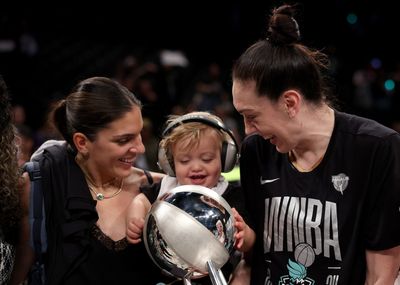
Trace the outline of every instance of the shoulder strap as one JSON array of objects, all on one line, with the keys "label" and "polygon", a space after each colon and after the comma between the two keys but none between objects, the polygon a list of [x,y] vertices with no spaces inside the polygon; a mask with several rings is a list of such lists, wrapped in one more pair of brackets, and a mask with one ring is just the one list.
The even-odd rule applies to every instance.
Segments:
[{"label": "shoulder strap", "polygon": [[147,179],[149,185],[152,185],[154,182],[153,178],[150,172],[144,169],[143,170],[143,171]]},{"label": "shoulder strap", "polygon": [[35,253],[35,262],[31,274],[31,280],[30,284],[44,284],[44,255],[47,250],[47,238],[45,220],[45,213],[41,175],[39,162],[35,161],[30,161],[24,164],[24,170],[29,173],[30,181],[29,215],[30,231],[30,243]]}]

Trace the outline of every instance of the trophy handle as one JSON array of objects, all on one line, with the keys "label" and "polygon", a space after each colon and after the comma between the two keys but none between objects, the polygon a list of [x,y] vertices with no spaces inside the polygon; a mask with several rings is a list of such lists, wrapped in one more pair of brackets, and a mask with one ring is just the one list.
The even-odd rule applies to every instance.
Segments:
[{"label": "trophy handle", "polygon": [[210,278],[213,285],[227,285],[227,283],[225,279],[221,270],[216,267],[214,262],[210,260],[208,261],[207,262],[207,266]]}]

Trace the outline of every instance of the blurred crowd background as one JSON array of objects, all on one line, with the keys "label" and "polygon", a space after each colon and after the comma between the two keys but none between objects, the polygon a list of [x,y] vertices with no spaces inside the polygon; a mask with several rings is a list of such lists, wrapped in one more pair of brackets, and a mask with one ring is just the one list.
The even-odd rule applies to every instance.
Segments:
[{"label": "blurred crowd background", "polygon": [[[167,115],[184,113],[194,110],[207,110],[218,114],[234,132],[240,142],[244,135],[242,121],[232,106],[230,73],[232,64],[245,48],[257,40],[265,37],[267,19],[270,9],[283,3],[276,1],[212,1],[204,0],[187,3],[148,1],[143,3],[127,2],[88,3],[56,2],[45,5],[34,3],[10,7],[4,4],[0,10],[0,72],[8,84],[13,102],[16,123],[20,136],[21,151],[20,160],[21,165],[41,143],[50,138],[59,138],[48,123],[48,113],[54,103],[67,95],[71,87],[80,80],[92,76],[107,76],[118,80],[137,95],[144,104],[143,112],[145,125],[142,136],[146,147],[146,154],[137,161],[137,165],[157,171],[156,156],[159,137]],[[400,130],[400,65],[398,31],[398,14],[393,1],[329,1],[300,1],[298,18],[304,43],[327,53],[330,57],[334,90],[341,110],[372,118],[391,128]]]}]

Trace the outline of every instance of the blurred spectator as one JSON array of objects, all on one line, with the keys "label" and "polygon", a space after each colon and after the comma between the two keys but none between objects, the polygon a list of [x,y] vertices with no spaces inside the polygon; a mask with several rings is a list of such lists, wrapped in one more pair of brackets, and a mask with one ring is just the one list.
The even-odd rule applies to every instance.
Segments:
[{"label": "blurred spectator", "polygon": [[17,124],[16,127],[17,132],[18,154],[17,156],[18,160],[18,164],[21,168],[24,164],[24,163],[30,160],[30,158],[34,151],[34,137],[31,128],[24,124]]},{"label": "blurred spectator", "polygon": [[152,121],[148,118],[143,118],[143,128],[141,134],[143,143],[145,147],[145,153],[138,155],[138,156],[135,162],[135,166],[144,169],[154,171],[160,171],[160,170],[157,164],[158,158],[158,140],[154,133]]},{"label": "blurred spectator", "polygon": [[[55,128],[50,119],[52,116],[52,112],[47,110],[47,114],[43,123],[39,128],[34,134],[34,150],[35,150],[45,142],[48,140],[52,140],[53,139],[57,140],[61,140],[62,138]],[[58,102],[51,102],[49,105],[48,110],[52,110],[53,108],[57,103]]]},{"label": "blurred spectator", "polygon": [[26,118],[26,114],[25,107],[21,105],[17,104],[12,107],[13,119],[13,123],[16,124],[25,124]]},{"label": "blurred spectator", "polygon": [[221,76],[221,68],[218,63],[213,62],[207,66],[207,69],[199,74],[194,84],[194,93],[191,104],[192,104],[192,109],[196,110],[207,111],[211,111],[215,110],[216,106],[222,104],[224,100],[228,101],[227,92],[224,87]]}]

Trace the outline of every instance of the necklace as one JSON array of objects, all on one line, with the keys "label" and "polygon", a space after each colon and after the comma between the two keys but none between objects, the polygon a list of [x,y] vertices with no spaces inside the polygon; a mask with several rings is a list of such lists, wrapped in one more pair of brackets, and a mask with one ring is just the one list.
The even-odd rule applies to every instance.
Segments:
[{"label": "necklace", "polygon": [[101,201],[105,199],[109,199],[114,197],[118,195],[122,190],[123,186],[123,179],[121,179],[121,181],[119,189],[109,196],[105,196],[105,195],[96,191],[93,186],[94,186],[90,181],[89,179],[88,182],[88,186],[89,190],[95,194],[96,200]]},{"label": "necklace", "polygon": [[113,178],[109,181],[105,183],[100,186],[97,186],[92,180],[85,168],[81,163],[81,162],[76,155],[75,160],[76,162],[80,167],[83,172],[88,185],[89,190],[95,195],[96,199],[96,200],[101,201],[105,199],[109,199],[114,197],[116,196],[122,191],[124,178],[122,178],[118,189],[114,193],[109,196],[105,196],[105,195],[101,193],[96,191],[95,188],[101,188],[103,189],[110,186],[114,185],[115,182],[117,178],[115,177]]},{"label": "necklace", "polygon": [[310,172],[314,170],[320,163],[322,160],[324,156],[323,154],[309,169],[305,169],[298,165],[297,161],[296,163],[296,158],[293,152],[291,151],[289,151],[288,156],[289,160],[293,167],[297,169],[298,171],[303,172]]}]

